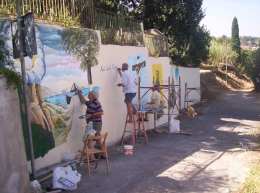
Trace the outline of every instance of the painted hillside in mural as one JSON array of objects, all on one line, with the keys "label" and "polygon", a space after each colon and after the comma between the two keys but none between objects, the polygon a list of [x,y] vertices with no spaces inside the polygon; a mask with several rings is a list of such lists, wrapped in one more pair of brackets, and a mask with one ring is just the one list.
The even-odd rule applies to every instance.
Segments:
[{"label": "painted hillside in mural", "polygon": [[[37,48],[38,53],[31,58],[25,57],[27,81],[30,98],[29,109],[30,107],[35,152],[35,157],[43,156],[51,149],[65,142],[71,129],[71,114],[73,110],[73,104],[70,100],[75,93],[73,91],[74,83],[82,89],[84,94],[87,95],[89,91],[88,76],[87,70],[92,66],[98,64],[96,57],[99,49],[98,37],[95,31],[90,30],[64,29],[59,27],[46,25],[35,25],[36,34]],[[9,21],[1,21],[0,24],[1,35],[6,36],[10,39],[6,43],[12,54],[11,33],[11,25]],[[15,67],[18,72],[20,67],[19,62],[15,61]],[[82,42],[78,49],[78,42]],[[15,26],[12,24],[13,30],[15,30]],[[77,51],[79,49],[83,52]]]}]

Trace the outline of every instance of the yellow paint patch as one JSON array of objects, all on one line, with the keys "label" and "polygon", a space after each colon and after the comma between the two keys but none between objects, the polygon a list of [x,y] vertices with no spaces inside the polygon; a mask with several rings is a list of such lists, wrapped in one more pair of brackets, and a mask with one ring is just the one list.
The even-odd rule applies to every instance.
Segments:
[{"label": "yellow paint patch", "polygon": [[162,64],[153,64],[152,67],[153,80],[153,84],[163,84],[163,68]]}]

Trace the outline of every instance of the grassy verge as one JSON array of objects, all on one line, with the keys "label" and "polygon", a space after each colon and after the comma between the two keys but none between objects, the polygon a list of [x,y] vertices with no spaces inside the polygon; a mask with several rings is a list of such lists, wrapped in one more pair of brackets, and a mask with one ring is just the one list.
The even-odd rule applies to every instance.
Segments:
[{"label": "grassy verge", "polygon": [[254,166],[251,170],[250,174],[246,180],[246,181],[243,186],[242,191],[241,189],[240,193],[260,193],[260,162],[258,162],[258,164]]},{"label": "grassy verge", "polygon": [[[240,193],[260,193],[260,158],[259,158],[257,163],[252,167],[248,177],[243,185],[241,190]],[[256,146],[255,151],[259,151],[260,149],[260,128],[257,128],[253,133],[253,135],[255,138],[259,143],[257,147]]]}]

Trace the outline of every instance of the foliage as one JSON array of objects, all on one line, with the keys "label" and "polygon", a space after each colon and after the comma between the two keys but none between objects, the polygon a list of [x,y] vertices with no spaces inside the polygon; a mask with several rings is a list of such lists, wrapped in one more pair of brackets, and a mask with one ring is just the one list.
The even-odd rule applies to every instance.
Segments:
[{"label": "foliage", "polygon": [[61,32],[61,34],[64,48],[67,52],[76,56],[81,62],[80,66],[83,71],[88,71],[88,79],[90,84],[92,83],[91,74],[91,67],[97,65],[98,63],[96,56],[99,50],[99,44],[98,37],[97,33],[93,30],[82,29],[80,28],[68,28]]},{"label": "foliage", "polygon": [[253,76],[253,80],[255,84],[256,90],[259,91],[260,89],[260,48],[258,48],[255,53],[254,58],[254,68],[252,78]]},{"label": "foliage", "polygon": [[197,51],[193,57],[194,49],[195,42],[199,42],[200,46],[204,52],[207,48],[209,44],[208,37],[208,32],[204,28],[200,28],[199,25],[204,16],[202,9],[202,0],[182,0],[184,1],[176,0],[165,1],[163,0],[144,0],[143,13],[143,20],[145,29],[155,28],[158,29],[165,34],[168,38],[170,51],[170,55],[175,63],[185,65],[192,63],[196,64],[205,58],[204,54],[200,55]]},{"label": "foliage", "polygon": [[202,9],[202,0],[171,0],[167,1],[163,0],[125,0],[118,2],[118,0],[114,1],[110,0],[99,0],[95,2],[103,3],[103,8],[110,7],[110,10],[115,10],[116,4],[119,6],[117,10],[118,12],[123,11],[119,8],[123,6],[128,8],[126,14],[135,16],[138,19],[143,21],[145,29],[155,28],[159,30],[167,36],[170,50],[170,55],[175,63],[179,64],[184,65],[192,64],[196,66],[200,64],[204,60],[207,58],[210,40],[208,31],[203,27],[199,26],[200,22],[204,16]]},{"label": "foliage", "polygon": [[244,193],[259,193],[260,191],[260,163],[259,163],[255,165],[251,170],[249,177],[248,176],[245,182],[241,191],[239,192]]},{"label": "foliage", "polygon": [[221,64],[226,64],[226,63],[230,64],[234,64],[236,61],[237,55],[232,49],[231,44],[229,39],[223,38],[218,39],[214,38],[216,39],[212,39],[209,52],[209,58],[208,60],[209,64],[216,66],[218,66]]},{"label": "foliage", "polygon": [[140,3],[144,0],[95,0],[94,3],[95,7],[97,7],[106,10],[116,12],[122,14],[129,14],[130,10],[134,10],[139,7]]},{"label": "foliage", "polygon": [[251,77],[255,76],[254,75],[255,67],[254,61],[255,57],[255,53],[254,51],[246,50],[241,50],[240,62],[237,67],[238,67],[239,71],[246,74]]},{"label": "foliage", "polygon": [[186,64],[190,64],[194,66],[199,66],[202,62],[207,60],[208,59],[210,43],[210,35],[208,31],[203,27],[197,27],[197,28],[193,33],[190,38],[190,40],[189,47],[188,47],[186,55],[182,58],[184,58],[184,63]]},{"label": "foliage", "polygon": [[132,32],[118,30],[111,28],[109,29],[101,30],[101,40],[102,44],[108,44],[121,45],[138,46],[142,46],[144,45],[143,34],[142,32],[136,32],[132,31]]},{"label": "foliage", "polygon": [[235,16],[232,22],[232,34],[231,38],[232,36],[231,40],[232,50],[236,52],[238,56],[237,60],[238,62],[241,54],[240,42],[239,33],[239,28],[238,21],[236,17]]},{"label": "foliage", "polygon": [[0,75],[3,75],[6,79],[8,87],[12,87],[17,88],[18,85],[20,85],[22,80],[21,79],[20,75],[16,72],[15,71],[5,67],[0,67]]},{"label": "foliage", "polygon": [[109,11],[117,12],[119,9],[120,0],[94,0],[94,5],[95,7],[103,9]]}]

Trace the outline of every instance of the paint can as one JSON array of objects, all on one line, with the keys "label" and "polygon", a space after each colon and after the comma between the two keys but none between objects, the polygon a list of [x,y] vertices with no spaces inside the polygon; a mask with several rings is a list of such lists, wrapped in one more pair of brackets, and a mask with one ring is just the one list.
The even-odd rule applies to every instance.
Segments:
[{"label": "paint can", "polygon": [[134,151],[134,149],[133,145],[124,145],[124,155],[133,155]]}]

